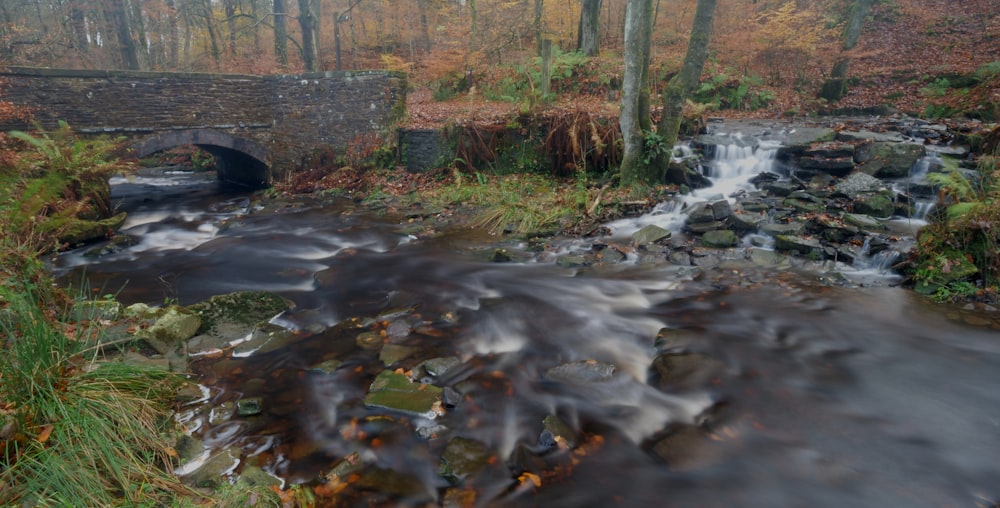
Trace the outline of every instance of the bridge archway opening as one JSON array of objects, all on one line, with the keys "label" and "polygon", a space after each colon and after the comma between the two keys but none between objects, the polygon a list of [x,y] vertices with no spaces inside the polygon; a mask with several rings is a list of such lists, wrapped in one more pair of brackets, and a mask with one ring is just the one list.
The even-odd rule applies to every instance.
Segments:
[{"label": "bridge archway opening", "polygon": [[268,187],[271,182],[271,173],[268,162],[269,158],[268,151],[255,142],[220,131],[202,129],[169,132],[155,135],[136,142],[133,146],[133,155],[140,158],[159,152],[182,146],[193,145],[211,154],[215,159],[218,178],[222,183],[255,189]]}]

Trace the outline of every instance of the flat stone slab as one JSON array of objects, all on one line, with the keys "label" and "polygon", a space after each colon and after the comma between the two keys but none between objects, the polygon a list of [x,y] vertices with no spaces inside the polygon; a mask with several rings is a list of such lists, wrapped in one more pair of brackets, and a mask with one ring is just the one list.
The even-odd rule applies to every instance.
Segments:
[{"label": "flat stone slab", "polygon": [[412,382],[406,375],[401,372],[386,370],[379,374],[370,386],[369,392],[364,399],[364,404],[369,407],[382,408],[422,417],[433,419],[441,414],[440,404],[442,389],[433,385]]}]

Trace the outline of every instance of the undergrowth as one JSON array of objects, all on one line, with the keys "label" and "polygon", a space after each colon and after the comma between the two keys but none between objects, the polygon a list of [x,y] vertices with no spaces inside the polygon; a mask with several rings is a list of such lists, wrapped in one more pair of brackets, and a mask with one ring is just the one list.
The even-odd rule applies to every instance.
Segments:
[{"label": "undergrowth", "polygon": [[910,269],[917,291],[933,296],[936,300],[960,300],[973,299],[996,301],[1000,292],[1000,228],[996,228],[1000,221],[1000,127],[990,133],[986,142],[987,152],[979,158],[976,174],[968,175],[955,168],[947,173],[932,174],[927,178],[939,188],[938,208],[944,211],[931,217],[931,222],[918,234],[918,242],[910,260]]}]

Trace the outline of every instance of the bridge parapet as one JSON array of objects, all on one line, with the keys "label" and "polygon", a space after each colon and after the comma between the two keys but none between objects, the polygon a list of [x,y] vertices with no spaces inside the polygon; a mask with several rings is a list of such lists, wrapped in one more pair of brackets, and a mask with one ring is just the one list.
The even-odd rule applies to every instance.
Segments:
[{"label": "bridge parapet", "polygon": [[[147,155],[150,150],[190,144],[201,146],[224,160],[220,178],[257,186],[300,166],[319,147],[343,148],[355,137],[371,132],[386,133],[405,108],[405,75],[389,71],[353,71],[271,76],[195,73],[79,70],[13,67],[3,69],[3,99],[31,108],[36,122],[51,129],[62,119],[80,133],[124,135],[135,140],[134,146],[138,155]],[[21,125],[0,125],[0,129],[25,128]]]}]

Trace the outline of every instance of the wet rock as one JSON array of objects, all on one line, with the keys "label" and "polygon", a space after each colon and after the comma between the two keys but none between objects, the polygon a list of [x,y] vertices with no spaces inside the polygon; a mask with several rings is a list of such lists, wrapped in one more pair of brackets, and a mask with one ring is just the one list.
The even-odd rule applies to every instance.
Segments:
[{"label": "wet rock", "polygon": [[800,157],[797,163],[798,167],[805,170],[821,171],[836,176],[843,176],[849,174],[854,170],[855,164],[852,157],[840,157],[836,158],[816,157]]},{"label": "wet rock", "polygon": [[616,366],[609,363],[592,360],[583,360],[563,364],[550,368],[545,375],[546,380],[571,384],[578,384],[608,381],[613,379],[616,370]]},{"label": "wet rock", "polygon": [[342,361],[334,359],[330,359],[311,366],[307,368],[307,371],[319,374],[327,375],[331,374],[343,365]]},{"label": "wet rock", "polygon": [[760,231],[770,236],[785,235],[798,235],[804,232],[806,227],[805,223],[798,221],[791,221],[793,222],[781,223],[771,223],[765,224],[760,227]]},{"label": "wet rock", "polygon": [[719,221],[712,221],[710,222],[706,222],[690,223],[686,224],[684,229],[688,232],[696,234],[703,234],[710,231],[715,231],[727,228],[726,223]]},{"label": "wet rock", "polygon": [[860,172],[856,172],[843,179],[834,186],[834,193],[840,195],[853,199],[859,195],[865,193],[873,193],[881,191],[885,189],[884,183],[879,179],[865,173]]},{"label": "wet rock", "polygon": [[440,357],[427,360],[420,363],[412,369],[412,378],[423,382],[427,382],[432,379],[441,377],[454,368],[461,364],[460,358],[455,357]]},{"label": "wet rock", "polygon": [[113,299],[105,299],[91,300],[82,300],[74,301],[69,313],[69,319],[74,322],[97,320],[115,320],[120,318],[124,312],[124,306],[120,303]]},{"label": "wet rock", "polygon": [[714,253],[703,252],[698,255],[692,255],[691,260],[692,265],[701,268],[708,269],[718,267],[722,262],[722,257]]},{"label": "wet rock", "polygon": [[632,235],[632,242],[636,245],[646,245],[659,243],[670,238],[671,236],[671,232],[661,227],[651,224],[640,229]]},{"label": "wet rock", "polygon": [[578,255],[565,255],[557,257],[555,265],[566,268],[578,268],[588,266],[590,263],[588,259],[584,256]]},{"label": "wet rock", "polygon": [[876,142],[869,145],[864,145],[858,149],[856,157],[862,163],[859,169],[868,174],[880,178],[900,178],[908,176],[913,165],[926,154],[925,145],[910,143],[888,143]]},{"label": "wet rock", "polygon": [[684,352],[670,352],[658,355],[653,362],[653,366],[659,375],[659,386],[664,389],[689,388],[703,385],[712,379],[723,374],[725,370],[724,364],[715,359],[702,353]]},{"label": "wet rock", "polygon": [[808,157],[832,159],[841,158],[853,158],[855,151],[855,145],[842,142],[828,142],[811,146],[803,152],[803,157]]},{"label": "wet rock", "polygon": [[711,180],[700,172],[697,167],[693,167],[686,162],[679,163],[673,162],[669,162],[664,179],[665,183],[688,187],[690,189],[698,189],[708,187],[712,185]]},{"label": "wet rock", "polygon": [[440,475],[454,484],[460,483],[465,479],[482,471],[488,466],[495,456],[494,452],[485,444],[476,440],[460,437],[455,437],[449,441],[442,454],[441,460]]},{"label": "wet rock", "polygon": [[546,448],[571,449],[575,448],[578,442],[578,437],[576,432],[560,418],[554,415],[549,415],[544,418],[542,423],[543,429],[538,440],[539,445]]},{"label": "wet rock", "polygon": [[147,329],[138,331],[137,335],[143,339],[160,354],[166,355],[175,353],[182,342],[194,336],[202,324],[201,318],[187,309],[175,306],[171,306],[163,311],[156,319],[152,326]]},{"label": "wet rock", "polygon": [[688,225],[695,224],[708,223],[718,221],[724,221],[731,215],[732,211],[731,206],[727,200],[722,199],[714,201],[698,203],[689,208],[686,222]]},{"label": "wet rock", "polygon": [[777,235],[775,238],[775,249],[782,251],[791,251],[803,255],[807,255],[821,253],[823,246],[817,239],[794,235]]},{"label": "wet rock", "polygon": [[818,128],[800,127],[790,131],[787,135],[782,147],[779,151],[779,157],[786,157],[789,155],[799,155],[811,148],[815,144],[833,141],[836,137],[837,132],[829,128]]},{"label": "wet rock", "polygon": [[761,249],[753,249],[749,252],[748,256],[751,262],[759,266],[774,266],[789,262],[787,256],[771,250]]},{"label": "wet rock", "polygon": [[433,419],[441,413],[440,406],[441,388],[428,384],[414,383],[402,373],[387,370],[380,373],[370,386],[369,392],[364,399],[364,404],[369,407],[381,408]]},{"label": "wet rock", "polygon": [[160,355],[149,356],[130,351],[122,354],[121,361],[125,364],[143,369],[165,371],[170,371],[170,361],[167,357]]},{"label": "wet rock", "polygon": [[[240,464],[240,451],[238,447],[231,446],[213,454],[198,466],[194,463],[182,464],[178,474],[184,478],[187,483],[200,488],[214,488],[229,482],[229,479]],[[188,473],[188,467],[193,469]]]},{"label": "wet rock", "polygon": [[189,310],[197,314],[202,319],[202,333],[222,335],[241,335],[248,332],[258,323],[268,320],[293,306],[291,302],[275,294],[262,291],[247,291],[214,296],[208,300],[189,306]]},{"label": "wet rock", "polygon": [[386,366],[390,366],[420,351],[420,348],[411,346],[406,346],[394,344],[385,344],[382,349],[379,356],[380,361]]},{"label": "wet rock", "polygon": [[855,213],[864,215],[868,215],[880,218],[888,218],[892,216],[895,207],[892,199],[883,194],[870,194],[857,196],[853,202],[853,208]]},{"label": "wet rock", "polygon": [[208,422],[210,426],[214,427],[222,424],[230,420],[236,411],[236,404],[232,401],[225,401],[211,408],[208,415]]},{"label": "wet rock", "polygon": [[775,182],[767,183],[761,188],[772,195],[781,197],[786,196],[797,190],[801,189],[800,185],[794,182],[788,181],[777,181]]},{"label": "wet rock", "polygon": [[502,263],[511,262],[512,258],[510,254],[506,249],[498,248],[495,249],[490,257],[490,261],[496,263]]},{"label": "wet rock", "polygon": [[390,496],[406,498],[415,504],[421,501],[425,503],[431,500],[430,494],[421,480],[415,476],[390,469],[367,467],[360,474],[355,483],[357,488],[378,492]]},{"label": "wet rock", "polygon": [[854,131],[843,130],[837,133],[836,139],[840,141],[884,142],[898,143],[904,141],[903,136],[897,133],[879,133],[866,130]]},{"label": "wet rock", "polygon": [[712,466],[723,459],[722,446],[711,439],[705,431],[696,426],[676,424],[668,431],[667,436],[652,446],[653,453],[665,461],[672,471],[692,471]]},{"label": "wet rock", "polygon": [[855,226],[865,231],[874,231],[885,230],[886,226],[877,219],[868,215],[847,213],[848,214],[844,214],[844,222],[849,225]]},{"label": "wet rock", "polygon": [[820,212],[826,210],[827,207],[826,200],[817,197],[803,191],[794,191],[782,202],[783,206],[789,207],[801,212]]},{"label": "wet rock", "polygon": [[92,220],[77,218],[68,218],[60,220],[58,232],[60,230],[59,242],[73,246],[92,241],[106,239],[108,235],[120,229],[126,220],[126,213],[122,212],[112,217],[99,220]]},{"label": "wet rock", "polygon": [[671,352],[676,352],[685,350],[698,340],[699,336],[696,331],[690,329],[676,328],[662,328],[658,332],[654,342],[654,347],[662,353]]},{"label": "wet rock", "polygon": [[242,417],[257,415],[261,413],[263,408],[263,402],[261,397],[252,397],[248,398],[239,399],[236,403],[236,414]]},{"label": "wet rock", "polygon": [[737,244],[738,239],[734,231],[728,230],[707,231],[702,237],[702,242],[704,246],[712,248],[726,248],[734,246]]},{"label": "wet rock", "polygon": [[269,487],[279,487],[284,483],[283,480],[265,471],[258,466],[254,465],[246,466],[241,470],[236,485],[242,485],[251,487],[256,486]]},{"label": "wet rock", "polygon": [[[232,353],[234,357],[245,357],[254,354],[265,354],[285,347],[304,338],[303,336],[295,333],[283,327],[268,323],[262,323],[249,334],[245,339],[227,342],[234,345]],[[194,344],[195,340],[189,341],[189,349],[193,351],[202,350],[215,342],[210,334],[197,337],[198,341]],[[218,337],[218,341],[226,341],[229,337]]]},{"label": "wet rock", "polygon": [[691,265],[691,256],[687,252],[681,251],[674,251],[669,254],[667,258],[671,263],[676,265],[687,266]]},{"label": "wet rock", "polygon": [[759,213],[750,213],[743,211],[737,211],[732,214],[729,220],[735,230],[743,232],[752,231],[756,231],[766,218],[766,215]]},{"label": "wet rock", "polygon": [[375,350],[381,348],[385,342],[385,337],[376,332],[370,331],[359,333],[355,338],[355,342],[358,347],[367,350]]}]

